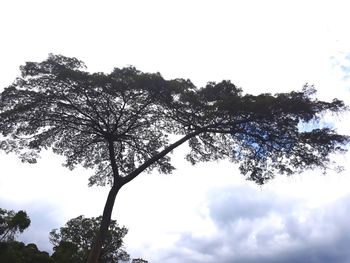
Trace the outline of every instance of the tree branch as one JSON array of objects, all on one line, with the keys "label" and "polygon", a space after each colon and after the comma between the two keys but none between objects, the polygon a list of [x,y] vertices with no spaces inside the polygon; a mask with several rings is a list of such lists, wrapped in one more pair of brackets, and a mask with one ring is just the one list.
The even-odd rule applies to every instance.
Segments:
[{"label": "tree branch", "polygon": [[191,138],[205,131],[206,127],[188,134],[166,148],[148,160],[132,172],[127,175],[127,176],[120,178],[122,185],[124,185],[132,180],[137,177],[137,176],[151,165],[159,160],[165,156],[171,151],[179,146]]},{"label": "tree branch", "polygon": [[113,173],[114,185],[119,177],[120,177],[119,174],[118,168],[116,163],[115,154],[114,145],[113,140],[109,140],[108,142],[109,156],[112,169]]}]

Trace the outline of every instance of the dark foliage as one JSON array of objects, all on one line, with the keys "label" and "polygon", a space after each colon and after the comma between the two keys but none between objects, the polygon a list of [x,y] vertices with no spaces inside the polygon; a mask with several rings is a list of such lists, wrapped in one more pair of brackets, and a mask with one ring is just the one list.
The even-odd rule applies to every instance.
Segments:
[{"label": "dark foliage", "polygon": [[[84,263],[87,259],[89,250],[91,249],[95,235],[99,228],[101,221],[101,217],[93,218],[85,218],[82,216],[69,220],[65,226],[59,229],[55,229],[50,232],[50,240],[54,247],[54,253],[50,256],[47,252],[39,251],[36,245],[32,243],[26,244],[14,240],[15,236],[15,232],[21,232],[29,226],[30,220],[24,211],[15,212],[11,210],[5,210],[0,208],[0,232],[4,237],[0,243],[0,263]],[[123,238],[128,233],[125,227],[119,228],[115,220],[112,220],[100,255],[99,263],[103,263],[132,262],[148,262],[142,259],[130,259],[129,255],[123,248]]]},{"label": "dark foliage", "polygon": [[7,210],[0,208],[0,241],[13,241],[17,233],[22,233],[25,229],[29,227],[31,221],[26,212],[21,210],[17,212],[15,212],[12,210]]},{"label": "dark foliage", "polygon": [[[132,67],[120,69],[116,68],[109,74],[87,72],[83,63],[79,60],[58,55],[50,55],[48,59],[40,63],[30,62],[21,67],[21,76],[10,86],[4,89],[0,96],[0,130],[2,137],[0,147],[7,152],[15,152],[25,161],[34,163],[42,149],[51,149],[56,153],[66,157],[65,165],[71,169],[79,164],[87,168],[93,168],[96,172],[90,179],[90,184],[104,185],[109,182],[112,186],[104,210],[99,234],[96,239],[96,251],[91,253],[95,257],[89,262],[96,262],[101,247],[109,224],[115,198],[120,188],[144,171],[150,171],[156,168],[162,173],[170,173],[174,168],[170,162],[169,152],[188,140],[191,150],[186,158],[193,164],[202,161],[218,160],[227,158],[239,164],[241,172],[249,179],[261,185],[279,173],[291,174],[309,169],[319,168],[326,169],[332,166],[330,154],[345,152],[344,146],[349,140],[348,136],[339,135],[335,130],[325,128],[306,131],[300,129],[300,124],[318,120],[323,113],[328,112],[338,113],[346,109],[342,101],[335,99],[330,102],[319,101],[314,97],[315,91],[312,87],[306,86],[299,92],[254,95],[246,94],[229,81],[223,81],[219,83],[209,82],[205,87],[197,88],[188,80],[180,79],[166,80],[158,73],[153,74],[141,72]],[[169,142],[169,135],[177,135],[181,138],[174,142]]]},{"label": "dark foliage", "polygon": [[[331,102],[319,101],[313,97],[316,91],[313,87],[305,86],[301,92],[282,93],[274,95],[268,94],[263,94],[256,96],[245,94],[230,82],[224,81],[220,83],[210,83],[205,87],[186,95],[179,101],[177,120],[183,124],[183,133],[187,130],[192,131],[203,130],[198,136],[189,139],[191,151],[186,158],[193,163],[200,161],[218,160],[227,158],[240,164],[240,170],[248,179],[260,184],[280,173],[289,175],[296,172],[300,172],[306,169],[321,168],[326,169],[333,166],[329,157],[331,153],[340,153],[346,150],[341,146],[349,142],[349,137],[337,134],[334,130],[327,128],[302,131],[300,127],[302,123],[313,122],[317,123],[322,114],[328,111],[337,113],[346,109],[342,101],[335,99]],[[189,109],[187,115],[182,112],[186,105]]]},{"label": "dark foliage", "polygon": [[7,263],[54,263],[53,258],[52,260],[47,252],[39,251],[35,244],[29,244],[25,245],[24,243],[15,241],[10,241],[8,242],[0,242],[0,262]]},{"label": "dark foliage", "polygon": [[[227,80],[217,83],[209,83],[204,87],[197,90],[189,80],[178,79],[169,81],[164,80],[159,73],[153,74],[143,73],[132,67],[114,70],[111,74],[85,72],[83,62],[73,58],[51,55],[48,60],[40,63],[29,62],[21,68],[22,76],[2,92],[0,108],[0,130],[4,137],[1,143],[3,149],[8,152],[14,151],[19,154],[23,161],[36,162],[40,150],[52,147],[53,151],[66,157],[66,166],[73,169],[77,164],[96,169],[95,175],[90,178],[90,184],[105,184],[113,179],[111,160],[116,164],[115,171],[120,177],[126,177],[169,146],[168,134],[188,135],[194,133],[189,139],[191,151],[187,159],[193,163],[227,158],[240,163],[241,171],[251,179],[261,184],[278,172],[289,174],[309,168],[321,167],[326,169],[329,164],[329,153],[344,151],[340,146],[348,141],[348,137],[339,135],[333,130],[327,128],[301,132],[298,125],[302,122],[316,121],[324,111],[338,112],[345,109],[344,103],[336,99],[331,102],[319,101],[313,97],[315,90],[307,85],[301,92],[253,95],[243,94],[241,90]],[[169,156],[163,156],[147,166],[145,170],[156,168],[165,173],[172,172]],[[112,145],[113,157],[109,150]]]},{"label": "dark foliage", "polygon": [[81,253],[79,253],[79,251],[78,246],[70,242],[61,241],[58,246],[55,246],[54,249],[55,250],[51,257],[54,261],[56,263],[83,263],[84,261],[82,258]]},{"label": "dark foliage", "polygon": [[133,259],[131,263],[147,263],[149,262],[141,258],[136,258],[138,259]]},{"label": "dark foliage", "polygon": [[[59,229],[55,229],[50,232],[50,241],[54,246],[54,251],[52,258],[57,262],[68,262],[81,263],[86,262],[89,252],[93,244],[94,238],[99,228],[101,221],[101,217],[93,218],[86,218],[83,216],[79,216],[68,221],[65,226]],[[122,248],[124,236],[128,233],[126,227],[118,227],[116,220],[111,220],[107,235],[103,245],[99,263],[106,263],[128,261],[129,257],[128,253]]]}]

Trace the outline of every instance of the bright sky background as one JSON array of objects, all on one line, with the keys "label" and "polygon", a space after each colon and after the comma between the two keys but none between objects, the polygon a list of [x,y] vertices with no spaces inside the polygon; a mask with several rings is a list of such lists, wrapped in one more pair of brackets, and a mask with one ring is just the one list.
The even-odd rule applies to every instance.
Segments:
[{"label": "bright sky background", "polygon": [[[222,1],[165,1],[102,1],[64,1],[20,1],[13,0],[0,2],[0,89],[12,83],[19,73],[19,66],[28,61],[42,61],[51,53],[77,57],[87,64],[88,70],[109,72],[115,67],[134,66],[145,72],[159,72],[166,78],[189,78],[199,87],[209,81],[228,79],[249,93],[280,92],[301,89],[306,82],[317,86],[319,99],[330,100],[336,96],[350,104],[350,21],[348,1],[265,1]],[[200,164],[194,167],[183,159],[186,147],[175,149],[173,160],[177,170],[171,175],[143,174],[123,189],[117,199],[113,217],[130,229],[125,241],[126,250],[134,257],[142,257],[153,263],[250,262],[350,262],[350,224],[350,193],[349,154],[338,158],[346,167],[345,173],[325,176],[316,171],[289,178],[278,178],[264,187],[258,187],[244,180],[235,166],[228,162]],[[98,216],[102,210],[109,188],[87,188],[87,179],[92,171],[81,169],[70,171],[61,166],[62,158],[46,152],[37,165],[22,164],[15,156],[0,153],[0,208],[27,210],[32,220],[32,227],[20,237],[25,241],[37,243],[42,250],[51,250],[48,235],[50,230],[64,225],[66,221],[79,215]],[[328,120],[342,133],[350,134],[349,114]]]}]

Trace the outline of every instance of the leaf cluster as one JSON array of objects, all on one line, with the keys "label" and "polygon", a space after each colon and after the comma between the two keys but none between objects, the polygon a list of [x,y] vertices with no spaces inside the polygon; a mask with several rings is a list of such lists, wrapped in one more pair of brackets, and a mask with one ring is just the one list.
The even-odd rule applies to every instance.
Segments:
[{"label": "leaf cluster", "polygon": [[[196,97],[194,92],[182,102],[192,108],[186,112],[181,112],[177,114],[179,121],[184,123],[183,129],[203,131],[197,136],[192,138],[188,141],[192,151],[187,155],[187,159],[194,164],[201,161],[209,161],[227,158],[239,164],[241,173],[247,176],[247,178],[261,184],[274,177],[277,173],[288,174],[288,175],[308,169],[319,168],[326,169],[332,166],[332,161],[330,157],[331,153],[342,153],[346,151],[345,145],[349,142],[349,136],[339,135],[335,130],[328,128],[318,128],[317,123],[325,112],[339,113],[348,109],[342,101],[335,99],[331,102],[318,101],[314,96],[316,90],[311,86],[305,85],[300,92],[280,93],[273,95],[268,93],[257,95],[243,94],[242,90],[228,81],[217,83],[210,83],[196,92]],[[303,131],[300,127],[300,123],[316,122],[315,128],[309,131]]]},{"label": "leaf cluster", "polygon": [[21,233],[26,229],[28,228],[31,222],[31,221],[26,212],[21,210],[17,212],[16,212],[12,210],[7,210],[0,208],[0,241],[13,241],[17,233]]},{"label": "leaf cluster", "polygon": [[[121,176],[126,175],[157,153],[160,149],[168,144],[168,135],[163,130],[171,130],[165,117],[161,104],[171,101],[172,85],[161,77],[159,73],[153,74],[143,73],[132,67],[116,69],[109,74],[99,73],[91,74],[83,70],[83,63],[77,60],[61,56],[50,55],[48,59],[41,63],[29,62],[21,68],[22,77],[18,78],[13,85],[6,88],[1,94],[0,113],[0,130],[7,139],[2,141],[1,146],[5,151],[18,153],[23,161],[35,163],[39,153],[42,149],[52,148],[55,153],[66,156],[66,166],[72,169],[78,164],[82,164],[85,168],[96,168],[96,175],[91,178],[91,183],[103,184],[111,179],[112,168],[110,164],[110,153],[108,149],[109,145],[113,144],[114,159],[118,164],[118,171]],[[174,168],[170,165],[168,157],[163,157],[147,169],[158,168],[161,172],[168,173]]]}]

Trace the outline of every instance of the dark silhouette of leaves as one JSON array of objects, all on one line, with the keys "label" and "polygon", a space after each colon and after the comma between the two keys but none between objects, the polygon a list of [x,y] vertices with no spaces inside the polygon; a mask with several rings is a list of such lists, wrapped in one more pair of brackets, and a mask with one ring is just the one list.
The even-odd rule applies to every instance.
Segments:
[{"label": "dark silhouette of leaves", "polygon": [[[68,221],[65,226],[59,229],[55,229],[50,232],[50,241],[54,246],[54,251],[52,258],[57,262],[86,262],[88,257],[88,253],[91,249],[94,241],[94,238],[99,229],[101,223],[102,217],[85,218],[84,216],[79,216]],[[124,227],[119,227],[115,220],[111,220],[109,227],[102,249],[99,262],[102,263],[125,261],[129,260],[129,254],[122,248],[123,244],[123,238],[127,233],[127,229]]]},{"label": "dark silhouette of leaves", "polygon": [[31,222],[31,221],[26,212],[21,210],[17,212],[15,212],[12,210],[7,210],[0,208],[0,241],[13,241],[17,233],[21,233],[26,229],[28,228]]}]

